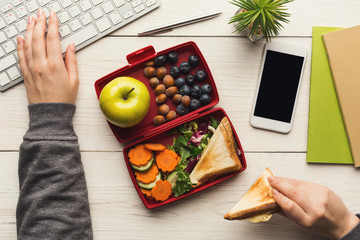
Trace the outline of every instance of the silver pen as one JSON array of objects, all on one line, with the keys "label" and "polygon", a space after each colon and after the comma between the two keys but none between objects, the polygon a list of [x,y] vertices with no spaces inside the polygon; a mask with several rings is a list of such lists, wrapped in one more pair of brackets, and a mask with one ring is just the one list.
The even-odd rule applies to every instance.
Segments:
[{"label": "silver pen", "polygon": [[213,18],[221,14],[223,12],[214,12],[212,13],[204,14],[199,16],[193,17],[183,20],[178,21],[163,25],[147,29],[138,33],[139,36],[149,35],[152,34],[157,33],[170,31],[175,28],[206,20]]}]

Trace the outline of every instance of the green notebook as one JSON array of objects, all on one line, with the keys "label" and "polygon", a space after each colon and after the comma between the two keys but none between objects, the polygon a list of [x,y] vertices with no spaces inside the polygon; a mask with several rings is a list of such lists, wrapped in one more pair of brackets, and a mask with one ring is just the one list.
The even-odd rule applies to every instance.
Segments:
[{"label": "green notebook", "polygon": [[353,162],[349,145],[339,106],[325,49],[322,39],[323,34],[341,29],[332,27],[313,27],[312,50],[311,80],[310,85],[309,123],[308,130],[307,162],[318,163],[329,163],[352,164]]}]

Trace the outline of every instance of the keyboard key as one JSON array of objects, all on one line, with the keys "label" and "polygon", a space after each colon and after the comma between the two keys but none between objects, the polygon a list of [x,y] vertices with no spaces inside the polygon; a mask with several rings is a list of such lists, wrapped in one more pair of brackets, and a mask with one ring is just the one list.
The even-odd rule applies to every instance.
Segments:
[{"label": "keyboard key", "polygon": [[65,8],[66,8],[72,4],[72,1],[70,0],[59,0],[59,1],[64,9]]},{"label": "keyboard key", "polygon": [[74,31],[75,31],[81,28],[81,24],[78,19],[74,19],[76,20],[71,21],[69,24],[73,32]]},{"label": "keyboard key", "polygon": [[146,7],[142,4],[134,8],[135,12],[138,13],[144,10],[145,8]]},{"label": "keyboard key", "polygon": [[4,18],[0,18],[0,29],[1,29],[6,26],[6,24],[3,19]]},{"label": "keyboard key", "polygon": [[[62,40],[61,43],[62,49],[62,53],[64,53],[65,52],[67,47],[70,43],[74,42],[75,46],[77,46],[82,43],[96,36],[98,33],[94,26],[95,25],[90,25],[86,27],[77,32],[71,36],[67,38]],[[0,62],[0,68],[1,66],[1,60]]]},{"label": "keyboard key", "polygon": [[21,76],[19,70],[18,71],[17,67],[13,66],[15,67],[10,68],[7,72],[10,77],[11,80],[14,80],[20,77]]},{"label": "keyboard key", "polygon": [[64,11],[58,14],[58,18],[62,24],[68,21],[69,19],[70,21],[70,17],[66,11]]},{"label": "keyboard key", "polygon": [[128,11],[123,14],[124,19],[127,19],[134,15],[134,12],[131,10]]},{"label": "keyboard key", "polygon": [[46,17],[47,18],[48,18],[50,14],[49,10],[45,7],[44,6],[43,10]]},{"label": "keyboard key", "polygon": [[131,2],[132,7],[134,8],[141,4],[142,4],[142,0],[135,0]]},{"label": "keyboard key", "polygon": [[60,3],[54,2],[53,3],[49,5],[49,8],[55,12],[56,13],[60,11],[61,9],[60,5],[58,4]]},{"label": "keyboard key", "polygon": [[88,10],[92,7],[91,2],[90,4],[89,0],[82,0],[84,1],[80,2],[80,4],[79,4],[81,8],[84,12]]},{"label": "keyboard key", "polygon": [[2,71],[7,68],[17,63],[16,62],[16,61],[13,55],[9,55],[0,60],[0,71]]},{"label": "keyboard key", "polygon": [[36,2],[35,0],[31,0],[27,2],[26,5],[30,12],[32,12],[36,11],[39,7]]},{"label": "keyboard key", "polygon": [[10,4],[6,4],[8,5],[3,6],[1,9],[3,13],[4,13],[12,9],[12,5]]},{"label": "keyboard key", "polygon": [[0,34],[0,43],[1,43],[7,40],[7,38],[4,33],[4,32],[1,31]]},{"label": "keyboard key", "polygon": [[24,32],[22,31],[26,30],[26,28],[27,24],[25,20],[21,19],[23,20],[20,20],[20,21],[16,23],[16,27],[18,28],[19,32]]},{"label": "keyboard key", "polygon": [[92,20],[91,16],[87,13],[83,15],[80,17],[81,23],[82,21],[83,25],[86,25],[92,22]]},{"label": "keyboard key", "polygon": [[125,2],[124,0],[113,0],[113,4],[114,3],[116,8],[118,8],[126,3]]},{"label": "keyboard key", "polygon": [[21,4],[22,2],[23,4],[23,0],[14,0],[12,3],[15,7]]},{"label": "keyboard key", "polygon": [[146,1],[146,6],[149,7],[155,4],[156,4],[157,1],[155,0],[150,0]]},{"label": "keyboard key", "polygon": [[91,13],[94,19],[97,19],[101,17],[102,15],[103,17],[103,13],[101,9],[99,8],[101,7],[98,7],[94,8],[92,11],[91,9]]},{"label": "keyboard key", "polygon": [[109,13],[114,10],[114,8],[111,2],[109,1],[108,1],[102,5],[102,7],[104,11],[106,14]]},{"label": "keyboard key", "polygon": [[8,37],[9,38],[10,38],[18,34],[17,30],[16,29],[12,24],[11,26],[6,29],[5,28],[5,32]]},{"label": "keyboard key", "polygon": [[74,17],[78,16],[81,12],[81,11],[77,5],[74,6],[70,8],[69,7],[69,12],[72,17]]},{"label": "keyboard key", "polygon": [[17,14],[18,18],[21,18],[27,15],[28,13],[24,6],[21,6],[15,10],[16,14]]},{"label": "keyboard key", "polygon": [[101,3],[103,0],[92,0],[92,2],[94,5],[95,6]]},{"label": "keyboard key", "polygon": [[43,6],[49,3],[49,0],[38,0],[38,1],[41,7],[42,6]]},{"label": "keyboard key", "polygon": [[59,32],[61,36],[61,37],[65,37],[71,33],[71,32],[68,26],[66,25],[64,25],[59,28]]},{"label": "keyboard key", "polygon": [[9,78],[6,74],[7,73],[1,73],[0,76],[0,84],[1,86],[5,86],[6,84],[10,83],[10,79]]},{"label": "keyboard key", "polygon": [[115,25],[123,21],[122,20],[120,13],[117,11],[114,12],[109,15],[109,16],[113,24]]},{"label": "keyboard key", "polygon": [[3,57],[5,54],[4,50],[0,47],[0,57]]},{"label": "keyboard key", "polygon": [[13,12],[10,12],[4,15],[5,17],[5,21],[6,19],[7,24],[10,24],[16,21],[16,17]]},{"label": "keyboard key", "polygon": [[8,53],[9,53],[13,51],[14,49],[15,51],[15,46],[12,41],[9,41],[5,43],[4,42],[3,46],[7,54]]},{"label": "keyboard key", "polygon": [[108,29],[112,26],[108,19],[106,18],[107,17],[103,18],[100,20],[96,22],[96,24],[100,32],[103,32]]}]

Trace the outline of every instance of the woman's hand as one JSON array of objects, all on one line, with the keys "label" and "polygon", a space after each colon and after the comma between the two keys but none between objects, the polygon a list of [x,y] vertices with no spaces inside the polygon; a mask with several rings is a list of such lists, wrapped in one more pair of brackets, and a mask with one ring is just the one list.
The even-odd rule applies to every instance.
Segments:
[{"label": "woman's hand", "polygon": [[331,239],[338,239],[342,237],[352,230],[359,222],[359,220],[344,204],[338,195],[337,195],[327,187],[313,183],[286,178],[280,177],[269,177],[268,179],[273,189],[273,197],[280,206],[289,219],[291,219],[296,223],[306,230],[323,235]]},{"label": "woman's hand", "polygon": [[59,37],[58,22],[55,12],[51,11],[49,18],[48,30],[46,39],[45,40],[46,22],[46,18],[43,10],[39,9],[37,19],[31,16],[28,21],[25,40],[21,37],[17,37],[17,45],[20,68],[23,74],[29,104],[36,103],[61,102],[74,104],[77,96],[79,81],[76,56],[75,55],[75,47],[73,43],[68,46],[65,55],[65,64],[62,55]]}]

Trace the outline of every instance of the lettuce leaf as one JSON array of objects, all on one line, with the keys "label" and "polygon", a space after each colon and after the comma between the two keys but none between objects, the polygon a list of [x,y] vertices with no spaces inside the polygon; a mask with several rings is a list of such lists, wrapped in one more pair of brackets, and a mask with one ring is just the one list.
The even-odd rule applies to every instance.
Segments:
[{"label": "lettuce leaf", "polygon": [[190,179],[189,174],[185,172],[181,171],[180,171],[178,172],[177,173],[177,180],[175,185],[172,189],[173,192],[175,197],[177,197],[191,190],[192,189],[192,185]]}]

